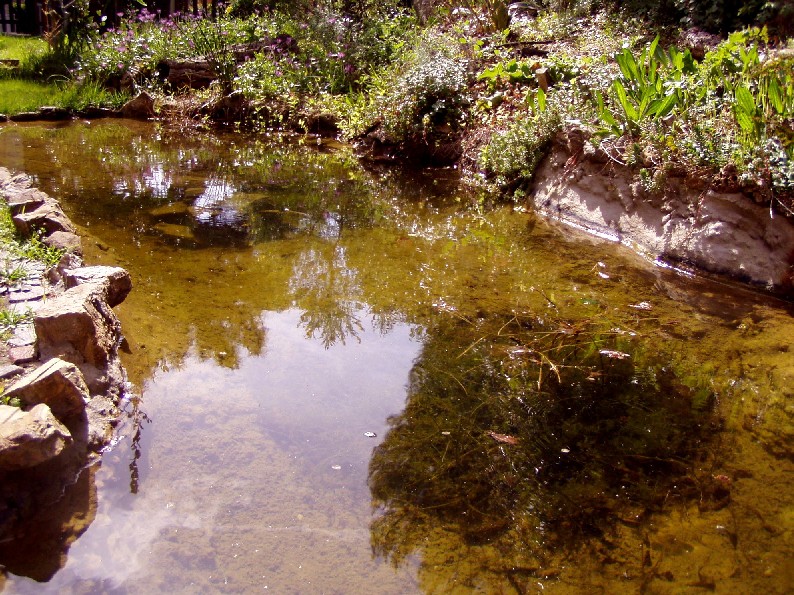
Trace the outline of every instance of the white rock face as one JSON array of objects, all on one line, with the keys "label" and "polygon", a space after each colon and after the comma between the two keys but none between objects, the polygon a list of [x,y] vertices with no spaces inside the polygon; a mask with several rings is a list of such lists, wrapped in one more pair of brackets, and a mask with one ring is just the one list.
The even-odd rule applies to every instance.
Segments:
[{"label": "white rock face", "polygon": [[537,170],[532,198],[536,207],[549,217],[624,244],[653,259],[675,263],[684,263],[700,270],[724,275],[779,291],[790,292],[794,275],[794,223],[781,216],[771,216],[768,208],[755,204],[742,195],[690,189],[679,182],[664,197],[640,196],[642,192],[632,186],[623,172],[608,163],[566,163],[569,157],[564,151],[556,150]]}]

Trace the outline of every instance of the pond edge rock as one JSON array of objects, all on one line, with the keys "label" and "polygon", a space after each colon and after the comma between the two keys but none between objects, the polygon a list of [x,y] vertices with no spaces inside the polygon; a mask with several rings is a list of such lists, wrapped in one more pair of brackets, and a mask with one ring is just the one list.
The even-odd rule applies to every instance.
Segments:
[{"label": "pond edge rock", "polygon": [[8,203],[16,228],[23,234],[38,234],[44,244],[67,249],[59,263],[48,270],[38,263],[21,262],[11,253],[2,254],[7,265],[26,267],[27,277],[20,285],[3,285],[5,308],[33,320],[18,326],[3,345],[6,362],[0,367],[5,388],[3,396],[19,406],[0,405],[0,536],[4,536],[37,508],[37,494],[46,488],[41,485],[42,469],[47,468],[46,477],[62,487],[74,482],[84,467],[96,460],[110,442],[121,415],[120,406],[128,396],[129,384],[117,352],[123,340],[120,323],[111,307],[122,302],[132,288],[128,272],[120,267],[83,266],[79,237],[74,226],[54,199],[35,188],[30,178],[0,167],[0,198]]}]

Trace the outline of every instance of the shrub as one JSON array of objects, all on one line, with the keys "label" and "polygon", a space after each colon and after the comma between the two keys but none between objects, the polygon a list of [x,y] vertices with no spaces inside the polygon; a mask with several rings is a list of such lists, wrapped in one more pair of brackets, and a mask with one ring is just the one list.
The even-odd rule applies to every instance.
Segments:
[{"label": "shrub", "polygon": [[431,31],[419,44],[399,70],[393,85],[376,99],[375,108],[382,121],[385,133],[391,140],[399,142],[421,139],[440,127],[452,132],[460,130],[465,124],[471,100],[469,90],[470,75],[467,61],[457,56],[454,49],[457,44],[445,36],[440,36]]},{"label": "shrub", "polygon": [[558,113],[553,109],[540,109],[516,119],[505,131],[494,134],[480,154],[479,164],[489,178],[505,192],[512,192],[531,181],[537,166],[545,155],[555,133],[559,130],[561,123]]}]

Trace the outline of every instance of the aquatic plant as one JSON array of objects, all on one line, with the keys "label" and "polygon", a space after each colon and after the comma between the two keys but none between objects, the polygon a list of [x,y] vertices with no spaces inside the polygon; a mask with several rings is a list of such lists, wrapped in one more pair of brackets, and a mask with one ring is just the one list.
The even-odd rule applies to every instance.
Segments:
[{"label": "aquatic plant", "polygon": [[[412,372],[406,411],[390,419],[391,430],[371,459],[369,481],[374,506],[381,511],[370,527],[373,550],[397,563],[423,547],[430,532],[452,533],[468,544],[521,542],[524,559],[542,559],[569,551],[583,540],[603,538],[616,522],[640,523],[649,513],[676,500],[703,496],[692,478],[714,424],[712,390],[705,384],[684,384],[667,362],[640,351],[629,336],[587,321],[572,323],[526,313],[509,317],[485,317],[476,321],[446,320],[434,327]],[[506,566],[523,563],[513,558]]]}]

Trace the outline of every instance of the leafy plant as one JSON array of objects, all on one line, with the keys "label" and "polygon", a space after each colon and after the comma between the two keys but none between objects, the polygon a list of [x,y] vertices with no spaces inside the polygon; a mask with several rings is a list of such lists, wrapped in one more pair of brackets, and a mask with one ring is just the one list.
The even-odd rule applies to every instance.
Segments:
[{"label": "leafy plant", "polygon": [[46,245],[41,239],[41,234],[34,234],[20,244],[16,250],[21,257],[42,262],[49,267],[55,266],[59,262],[65,251]]},{"label": "leafy plant", "polygon": [[31,318],[31,312],[29,311],[22,313],[6,308],[0,309],[0,338],[5,339],[10,336],[13,331],[17,326]]},{"label": "leafy plant", "polygon": [[533,67],[534,62],[526,61],[518,61],[514,58],[506,62],[499,62],[492,67],[486,69],[478,75],[478,80],[482,81],[486,81],[491,92],[505,83],[518,84],[529,84],[535,82],[535,70]]},{"label": "leafy plant", "polygon": [[19,265],[11,269],[0,270],[0,284],[6,285],[8,286],[15,285],[27,278],[28,274],[24,267]]},{"label": "leafy plant", "polygon": [[375,107],[381,118],[385,129],[390,138],[397,141],[420,138],[438,127],[449,127],[452,131],[461,129],[465,122],[470,102],[468,82],[469,78],[467,62],[455,56],[446,44],[443,36],[436,38],[431,36],[426,38],[409,60],[395,82],[376,100]]},{"label": "leafy plant", "polygon": [[480,154],[479,164],[488,178],[492,179],[502,190],[513,191],[523,183],[530,181],[538,164],[544,156],[554,134],[558,131],[561,124],[559,116],[555,110],[545,109],[545,94],[540,90],[534,101],[537,108],[522,118],[517,119],[506,131],[494,135]]},{"label": "leafy plant", "polygon": [[22,404],[19,398],[14,397],[10,397],[7,395],[0,395],[0,403],[8,406],[17,407],[21,407]]},{"label": "leafy plant", "polygon": [[639,133],[640,124],[649,119],[660,119],[670,114],[683,100],[684,77],[694,71],[694,61],[688,50],[682,53],[672,47],[667,53],[659,45],[659,35],[636,56],[627,46],[614,56],[621,73],[612,81],[610,99],[620,110],[613,113],[606,105],[602,94],[597,92],[596,97],[600,119],[607,127],[602,133],[619,135],[626,134],[635,135]]}]

